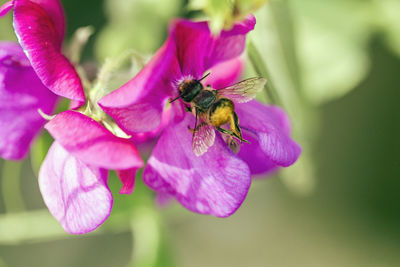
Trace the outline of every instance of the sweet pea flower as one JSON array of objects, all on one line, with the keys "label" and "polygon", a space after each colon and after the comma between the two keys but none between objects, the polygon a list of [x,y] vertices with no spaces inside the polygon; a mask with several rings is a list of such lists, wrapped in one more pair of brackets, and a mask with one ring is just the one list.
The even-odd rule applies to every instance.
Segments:
[{"label": "sweet pea flower", "polygon": [[51,213],[68,233],[75,234],[82,234],[92,231],[102,224],[110,215],[113,199],[107,184],[108,170],[115,169],[123,185],[120,191],[121,194],[129,194],[133,192],[136,170],[144,166],[138,151],[130,140],[116,136],[103,126],[102,122],[97,121],[77,111],[70,110],[59,113],[44,126],[56,140],[51,147],[39,171],[39,185],[43,198]]},{"label": "sweet pea flower", "polygon": [[[0,9],[0,16],[14,8],[13,24],[18,39],[27,58],[7,57],[0,61],[8,66],[7,81],[14,87],[4,86],[9,90],[15,90],[14,94],[18,93],[27,94],[29,87],[23,90],[21,85],[33,81],[30,85],[36,88],[36,84],[43,86],[28,94],[33,100],[26,97],[25,102],[30,111],[39,108],[46,112],[52,113],[50,102],[40,105],[32,103],[35,98],[48,99],[44,94],[52,94],[48,89],[59,95],[73,100],[75,109],[62,112],[53,117],[45,126],[55,140],[42,164],[39,174],[39,185],[45,203],[52,214],[67,232],[74,234],[81,234],[89,232],[95,229],[107,219],[110,213],[113,201],[111,193],[107,185],[108,170],[115,169],[123,185],[120,194],[129,194],[133,191],[136,171],[143,166],[143,162],[136,147],[123,133],[112,120],[97,106],[97,101],[102,95],[104,84],[97,82],[93,88],[83,88],[82,82],[73,65],[61,52],[65,29],[65,19],[62,7],[58,0],[16,0],[5,3]],[[17,81],[12,84],[8,81],[21,73],[13,74],[11,67],[23,67],[27,64],[26,79]],[[40,123],[34,124],[35,128],[42,126],[44,122],[40,119]],[[10,112],[9,116],[15,116]]]},{"label": "sweet pea flower", "polygon": [[[190,112],[185,112],[184,102],[180,99],[170,105],[171,113],[169,123],[163,130],[153,150],[143,174],[144,182],[162,196],[173,196],[186,208],[195,212],[223,217],[233,214],[243,202],[251,184],[251,175],[267,173],[279,167],[291,166],[297,159],[302,149],[290,137],[290,122],[284,111],[278,107],[264,105],[256,101],[240,104],[235,102],[235,109],[239,117],[244,139],[250,140],[250,144],[243,143],[238,154],[233,153],[220,133],[216,131],[214,144],[201,156],[195,156],[192,147],[192,133],[187,129],[195,126],[195,116]],[[242,66],[240,58],[245,46],[246,34],[255,27],[255,19],[252,15],[242,22],[235,24],[231,30],[221,32],[220,36],[213,36],[210,32],[207,22],[196,22],[180,19],[173,21],[170,27],[168,39],[139,74],[119,89],[104,97],[98,103],[128,134],[151,131],[160,124],[162,113],[168,101],[179,96],[178,85],[184,81],[193,79],[200,80],[207,71],[212,72],[205,84],[210,84],[217,89],[230,85],[238,78]]]}]

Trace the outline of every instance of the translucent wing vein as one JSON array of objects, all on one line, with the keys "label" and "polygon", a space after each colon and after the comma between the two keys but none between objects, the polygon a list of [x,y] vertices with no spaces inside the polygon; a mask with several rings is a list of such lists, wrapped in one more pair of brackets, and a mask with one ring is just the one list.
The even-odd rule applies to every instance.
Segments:
[{"label": "translucent wing vein", "polygon": [[193,151],[196,156],[200,156],[204,154],[214,143],[215,139],[215,128],[210,125],[204,122],[201,122],[198,126],[194,133],[193,132],[192,145]]},{"label": "translucent wing vein", "polygon": [[266,79],[257,77],[255,78],[251,78],[247,79],[228,87],[224,88],[218,90],[218,93],[222,96],[230,99],[235,102],[240,103],[244,103],[249,101],[255,98],[256,94],[263,89],[266,83]]}]

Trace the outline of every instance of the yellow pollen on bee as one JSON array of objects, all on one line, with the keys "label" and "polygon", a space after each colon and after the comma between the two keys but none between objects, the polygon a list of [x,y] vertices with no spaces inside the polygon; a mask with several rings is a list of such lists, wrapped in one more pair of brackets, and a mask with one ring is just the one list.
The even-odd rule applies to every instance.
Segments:
[{"label": "yellow pollen on bee", "polygon": [[232,106],[224,105],[216,108],[212,114],[210,114],[210,122],[212,126],[217,127],[232,121],[233,115],[233,110]]}]

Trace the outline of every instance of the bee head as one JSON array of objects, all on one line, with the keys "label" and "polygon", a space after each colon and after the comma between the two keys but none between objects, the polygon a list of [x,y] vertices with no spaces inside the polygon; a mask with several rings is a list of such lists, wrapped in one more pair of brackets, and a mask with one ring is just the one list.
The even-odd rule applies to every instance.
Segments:
[{"label": "bee head", "polygon": [[180,97],[186,102],[190,102],[199,94],[202,89],[203,91],[203,85],[197,80],[188,80],[181,83],[178,88]]}]

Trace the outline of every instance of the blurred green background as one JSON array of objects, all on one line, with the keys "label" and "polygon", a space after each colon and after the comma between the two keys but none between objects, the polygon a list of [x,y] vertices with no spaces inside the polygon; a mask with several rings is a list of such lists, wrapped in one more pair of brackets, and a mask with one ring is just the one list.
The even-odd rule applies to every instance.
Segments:
[{"label": "blurred green background", "polygon": [[[400,125],[399,93],[400,75],[400,0],[341,0],[331,1],[309,0],[271,0],[256,12],[257,21],[256,30],[250,35],[248,49],[249,61],[246,75],[261,74],[269,79],[269,93],[259,97],[270,104],[273,100],[265,96],[275,95],[274,102],[284,106],[291,116],[294,136],[303,147],[304,151],[298,163],[273,177],[255,180],[243,205],[233,216],[223,219],[191,213],[175,203],[165,208],[155,208],[152,193],[140,184],[131,196],[118,195],[119,184],[115,176],[110,177],[110,184],[115,198],[113,211],[106,223],[93,233],[81,236],[66,235],[45,208],[38,188],[36,174],[40,156],[49,144],[48,134],[41,138],[34,148],[34,158],[18,163],[1,161],[0,204],[0,266],[191,266],[400,266],[400,260]],[[68,21],[67,42],[78,27],[93,25],[96,31],[84,51],[83,61],[102,63],[107,57],[118,55],[127,49],[134,48],[145,55],[153,53],[167,37],[167,21],[176,16],[196,17],[203,16],[199,10],[189,10],[187,0],[85,0],[64,0],[64,5]],[[9,15],[0,20],[0,40],[15,40]],[[199,1],[209,5],[214,1]]]}]

